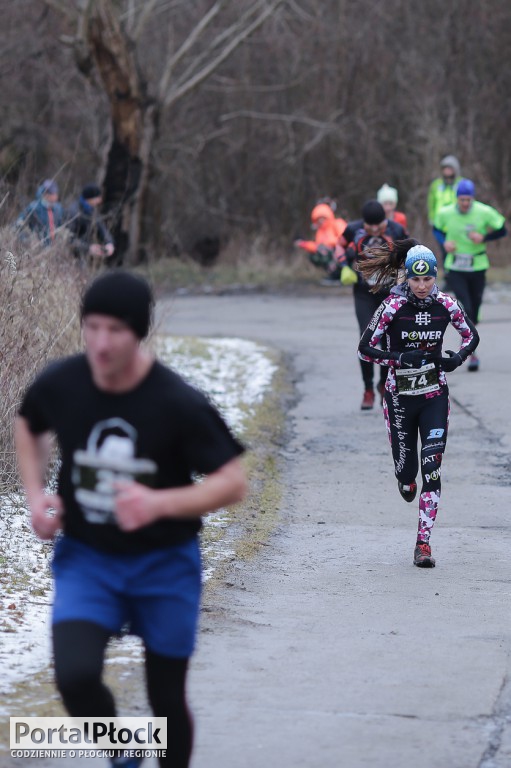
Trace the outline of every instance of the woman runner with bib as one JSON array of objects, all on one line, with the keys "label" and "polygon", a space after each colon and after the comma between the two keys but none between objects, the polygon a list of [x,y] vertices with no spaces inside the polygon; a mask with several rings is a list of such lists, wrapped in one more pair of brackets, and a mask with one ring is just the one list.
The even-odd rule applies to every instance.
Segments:
[{"label": "woman runner with bib", "polygon": [[[370,257],[357,265],[365,280],[371,279],[372,290],[376,291],[391,280],[405,276],[406,280],[395,286],[381,303],[362,336],[358,350],[360,359],[388,366],[383,408],[400,492],[405,501],[412,502],[417,494],[416,478],[419,467],[417,439],[420,434],[422,487],[419,498],[419,523],[413,562],[420,567],[430,568],[436,566],[430,547],[430,535],[437,515],[441,486],[441,463],[446,444],[449,414],[449,398],[446,374],[455,370],[474,352],[480,340],[474,325],[456,300],[439,290],[436,284],[437,264],[433,251],[412,239],[396,241],[392,246],[372,249]],[[442,356],[443,336],[450,323],[461,335],[461,345],[457,353],[449,350]],[[379,348],[382,340],[387,350]]]}]

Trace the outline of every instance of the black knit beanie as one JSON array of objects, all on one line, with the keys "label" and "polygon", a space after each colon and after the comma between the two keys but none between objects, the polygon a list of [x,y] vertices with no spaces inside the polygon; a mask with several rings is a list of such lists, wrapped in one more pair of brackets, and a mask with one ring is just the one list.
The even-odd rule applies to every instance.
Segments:
[{"label": "black knit beanie", "polygon": [[102,192],[99,186],[93,184],[89,184],[84,186],[81,193],[82,198],[86,200],[96,198],[102,196]]},{"label": "black knit beanie", "polygon": [[383,206],[376,200],[369,200],[362,206],[362,218],[365,223],[373,225],[379,224],[385,220],[386,216]]},{"label": "black knit beanie", "polygon": [[112,316],[121,320],[129,326],[140,339],[148,335],[154,301],[151,289],[146,280],[123,270],[115,270],[104,274],[94,280],[86,290],[82,298],[81,313],[81,319],[90,314],[96,314]]}]

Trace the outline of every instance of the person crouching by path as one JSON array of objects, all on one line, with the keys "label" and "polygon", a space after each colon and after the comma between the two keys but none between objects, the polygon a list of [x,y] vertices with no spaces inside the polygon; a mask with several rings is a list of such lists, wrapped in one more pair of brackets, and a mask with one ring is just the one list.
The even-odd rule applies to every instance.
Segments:
[{"label": "person crouching by path", "polygon": [[314,241],[300,239],[295,241],[295,246],[305,250],[312,264],[326,271],[327,278],[332,284],[338,284],[340,272],[337,261],[334,257],[335,249],[347,223],[344,219],[335,217],[334,211],[331,205],[324,202],[315,205],[311,213],[311,227],[316,232]]},{"label": "person crouching by path", "polygon": [[[148,696],[154,715],[167,717],[169,746],[166,756],[159,758],[161,768],[187,768],[192,747],[192,724],[185,698],[186,669],[194,646],[199,606],[201,578],[198,539],[202,514],[242,500],[246,490],[245,474],[239,458],[243,449],[209,401],[140,346],[150,327],[153,299],[149,284],[125,271],[112,271],[97,278],[84,293],[81,309],[82,329],[85,352],[50,364],[24,394],[16,424],[16,440],[19,468],[31,512],[34,531],[41,539],[50,540],[62,529],[55,546],[53,565],[55,588],[52,623],[56,684],[71,717],[114,717],[117,709],[111,693],[101,680],[107,640],[126,626],[144,642]],[[61,453],[57,497],[44,494],[45,448],[50,433],[56,434]],[[135,768],[141,761],[115,757],[110,765]],[[207,476],[200,484],[192,481],[196,474]]]},{"label": "person crouching by path", "polygon": [[[437,514],[441,488],[441,464],[446,445],[449,415],[449,394],[446,375],[461,365],[477,347],[479,338],[476,328],[457,300],[439,290],[436,284],[437,262],[433,252],[413,239],[405,239],[390,247],[373,250],[371,258],[358,265],[365,278],[374,281],[373,290],[405,270],[406,281],[393,287],[389,296],[383,300],[363,334],[358,349],[360,359],[374,362],[388,367],[384,398],[384,414],[391,446],[399,492],[406,502],[413,502],[417,492],[416,478],[419,467],[417,440],[419,434],[421,441],[420,462],[422,486],[419,498],[419,523],[413,562],[418,567],[434,567],[435,561],[431,554],[430,537]],[[461,335],[461,345],[457,353],[449,350],[442,356],[443,337],[449,324]],[[387,350],[377,348],[385,336]]]}]

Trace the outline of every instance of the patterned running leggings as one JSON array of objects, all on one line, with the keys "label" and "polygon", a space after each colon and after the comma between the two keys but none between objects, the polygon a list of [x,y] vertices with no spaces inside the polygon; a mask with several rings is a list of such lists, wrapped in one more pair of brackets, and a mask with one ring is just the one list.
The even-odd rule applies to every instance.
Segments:
[{"label": "patterned running leggings", "polygon": [[395,474],[398,480],[405,485],[415,482],[419,467],[419,460],[417,442],[420,434],[421,446],[420,456],[422,480],[422,487],[419,499],[419,519],[417,541],[428,542],[437,514],[441,488],[441,464],[446,445],[449,415],[449,401],[448,390],[444,387],[437,393],[413,396],[401,395],[385,391],[383,409],[395,466]]}]

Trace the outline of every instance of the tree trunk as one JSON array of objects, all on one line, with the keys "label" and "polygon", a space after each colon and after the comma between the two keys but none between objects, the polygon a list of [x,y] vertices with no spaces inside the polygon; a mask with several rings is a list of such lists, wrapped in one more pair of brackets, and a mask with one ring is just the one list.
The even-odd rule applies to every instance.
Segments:
[{"label": "tree trunk", "polygon": [[134,264],[140,257],[139,248],[142,208],[147,184],[149,159],[156,128],[158,110],[156,104],[147,97],[145,85],[140,75],[135,58],[109,0],[98,0],[94,4],[88,23],[88,41],[110,104],[111,112],[112,135],[103,184],[104,211],[113,233],[116,245],[115,263],[129,262]]}]

